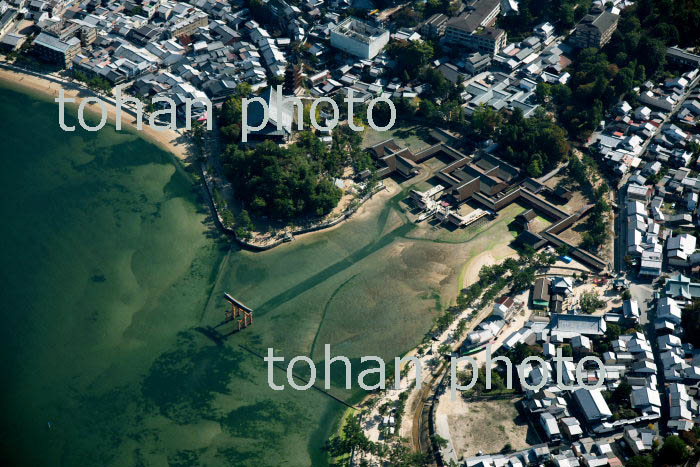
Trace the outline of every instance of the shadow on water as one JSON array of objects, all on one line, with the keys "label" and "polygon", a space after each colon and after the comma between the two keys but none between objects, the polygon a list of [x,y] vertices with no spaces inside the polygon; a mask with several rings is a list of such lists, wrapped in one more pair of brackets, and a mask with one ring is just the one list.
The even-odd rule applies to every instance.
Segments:
[{"label": "shadow on water", "polygon": [[[327,390],[322,388],[316,384],[311,384],[311,388],[339,403],[347,407],[347,408],[358,409],[344,400],[334,395]],[[303,385],[308,385],[311,379],[307,376],[303,376],[293,369],[292,370],[292,376]],[[243,345],[239,345],[238,347],[261,359],[265,358],[263,355],[252,349]],[[274,367],[289,375],[289,369],[281,365],[273,363]]]},{"label": "shadow on water", "polygon": [[[257,308],[256,313],[262,315],[273,310],[306,291],[325,281],[348,268],[372,254],[390,244],[398,238],[402,238],[417,226],[411,223],[405,223],[399,227],[380,237],[376,240],[296,285],[288,289],[284,292],[270,299]],[[395,196],[382,211],[379,224],[382,228],[386,223],[390,211],[395,205],[394,200],[405,195],[403,191],[399,195]]]},{"label": "shadow on water", "polygon": [[203,327],[195,327],[194,330],[208,338],[218,346],[223,346],[225,342],[225,336],[215,329],[210,326]]}]

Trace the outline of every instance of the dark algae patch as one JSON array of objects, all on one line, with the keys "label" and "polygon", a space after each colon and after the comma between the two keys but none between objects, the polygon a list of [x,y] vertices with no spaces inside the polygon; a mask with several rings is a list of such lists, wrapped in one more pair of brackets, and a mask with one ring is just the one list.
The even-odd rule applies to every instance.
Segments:
[{"label": "dark algae patch", "polygon": [[156,359],[143,383],[142,392],[145,398],[156,406],[161,414],[178,423],[186,423],[197,418],[216,419],[216,410],[210,405],[217,394],[230,394],[229,386],[232,380],[250,379],[250,375],[241,367],[242,361],[239,354],[231,347],[197,343],[193,331],[182,331],[178,336],[175,350],[162,354]]}]

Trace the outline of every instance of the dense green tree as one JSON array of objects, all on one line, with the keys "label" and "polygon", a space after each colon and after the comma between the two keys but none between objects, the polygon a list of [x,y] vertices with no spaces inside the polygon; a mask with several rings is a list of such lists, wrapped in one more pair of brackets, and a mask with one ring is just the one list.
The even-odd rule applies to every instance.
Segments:
[{"label": "dense green tree", "polygon": [[425,67],[421,73],[420,80],[424,82],[430,86],[430,95],[442,99],[447,98],[454,89],[452,83],[445,78],[443,74],[436,69],[431,67]]},{"label": "dense green tree", "polygon": [[648,455],[639,455],[631,458],[625,463],[626,467],[653,467],[653,457]]},{"label": "dense green tree", "polygon": [[421,21],[421,17],[420,13],[413,8],[408,6],[401,9],[397,12],[392,15],[392,23],[399,27],[415,27]]},{"label": "dense green tree", "polygon": [[511,34],[517,36],[523,36],[529,33],[532,29],[536,25],[546,21],[553,23],[560,32],[564,32],[573,27],[577,19],[575,12],[584,12],[589,10],[591,5],[591,0],[520,0],[518,3],[518,15],[509,15],[499,18],[499,25],[505,29]]},{"label": "dense green tree", "polygon": [[610,401],[618,407],[623,406],[629,406],[632,389],[631,385],[625,381],[622,381],[618,386],[612,393],[610,397]]},{"label": "dense green tree", "polygon": [[685,308],[682,314],[682,326],[685,332],[685,340],[695,346],[700,346],[700,300],[694,300],[690,305]]},{"label": "dense green tree", "polygon": [[568,358],[569,358],[573,357],[573,349],[571,345],[569,344],[564,344],[562,347],[562,356]]},{"label": "dense green tree", "polygon": [[535,273],[534,268],[527,268],[521,269],[513,275],[512,285],[513,291],[521,291],[529,288],[535,281]]},{"label": "dense green tree", "polygon": [[434,48],[430,42],[420,40],[418,41],[397,41],[391,42],[387,48],[388,53],[396,62],[396,66],[391,70],[398,76],[402,76],[405,74],[408,79],[417,77],[422,67],[429,63],[432,59],[434,55]]},{"label": "dense green tree", "polygon": [[527,357],[541,355],[537,348],[528,345],[524,343],[520,343],[515,346],[510,352],[511,359],[512,363],[516,366],[521,364]]},{"label": "dense green tree", "polygon": [[[500,154],[505,160],[519,167],[526,167],[531,176],[537,176],[543,172],[545,168],[554,168],[568,153],[570,148],[565,131],[555,123],[549,115],[542,111],[538,111],[529,118],[524,118],[521,111],[517,109],[505,118],[505,123],[501,125],[493,138],[500,144]],[[490,113],[483,111],[484,116],[488,118],[481,117],[483,121],[479,124],[487,129],[492,125],[498,124],[498,120],[490,118]],[[471,122],[474,126],[474,117]]]},{"label": "dense green tree", "polygon": [[542,159],[539,154],[535,154],[527,167],[527,171],[530,176],[536,178],[542,176]]},{"label": "dense green tree", "polygon": [[[604,112],[648,78],[661,73],[664,69],[667,46],[678,44],[682,46],[700,45],[700,36],[697,32],[700,21],[700,0],[667,0],[663,1],[641,0],[622,12],[618,27],[608,44],[602,49],[585,49],[579,52],[569,69],[571,78],[566,85],[573,91],[570,97],[560,96],[554,100],[557,105],[560,119],[571,135],[583,139],[596,127]],[[580,109],[588,109],[585,113]]]},{"label": "dense green tree", "polygon": [[545,82],[541,82],[536,85],[535,93],[540,103],[545,103],[547,99],[551,96],[552,92],[552,85]]},{"label": "dense green tree", "polygon": [[485,139],[486,138],[491,138],[495,133],[497,128],[502,124],[503,118],[502,114],[498,112],[490,106],[481,105],[476,109],[474,111],[471,118],[471,127],[478,137]]},{"label": "dense green tree", "polygon": [[579,301],[581,309],[585,314],[590,314],[601,308],[605,306],[605,301],[601,300],[599,296],[593,292],[584,292],[581,296]]},{"label": "dense green tree", "polygon": [[427,0],[424,11],[424,15],[426,18],[436,13],[441,13],[446,14],[450,13],[450,0]]},{"label": "dense green tree", "polygon": [[687,444],[678,436],[672,435],[666,438],[658,453],[658,461],[663,465],[679,465],[684,463],[688,458],[690,454]]},{"label": "dense green tree", "polygon": [[324,177],[320,168],[323,163],[309,158],[305,147],[294,145],[288,148],[280,147],[271,142],[264,142],[252,150],[246,150],[230,145],[224,153],[223,158],[228,177],[232,181],[237,194],[256,214],[267,215],[283,220],[305,215],[323,215],[329,212],[337,203],[340,197],[340,191],[328,177]]},{"label": "dense green tree", "polygon": [[237,88],[235,94],[227,99],[221,107],[218,116],[222,134],[226,143],[237,143],[241,140],[242,98],[248,96],[251,92],[251,86],[247,83],[241,83]]}]

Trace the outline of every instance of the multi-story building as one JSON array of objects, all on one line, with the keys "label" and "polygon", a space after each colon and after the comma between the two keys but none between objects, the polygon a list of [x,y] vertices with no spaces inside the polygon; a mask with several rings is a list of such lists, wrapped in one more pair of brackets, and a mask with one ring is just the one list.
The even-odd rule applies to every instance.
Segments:
[{"label": "multi-story building", "polygon": [[465,70],[472,75],[475,75],[486,69],[491,63],[491,59],[489,55],[484,54],[477,52],[473,52],[466,57],[464,62],[465,64]]},{"label": "multi-story building", "polygon": [[587,48],[591,47],[600,48],[604,46],[610,39],[618,24],[619,15],[606,10],[596,14],[590,14],[585,16],[576,27],[575,31],[571,39],[571,43],[576,46],[582,48]]},{"label": "multi-story building", "polygon": [[76,37],[72,37],[64,41],[48,33],[42,32],[35,39],[33,43],[33,51],[42,60],[62,66],[64,68],[71,68],[73,59],[81,50],[81,41]]},{"label": "multi-story building", "polygon": [[207,26],[209,24],[209,20],[207,14],[201,11],[197,11],[192,15],[178,21],[170,29],[172,37],[177,37],[191,35],[196,32],[198,28]]},{"label": "multi-story building", "polygon": [[389,41],[390,37],[390,32],[379,27],[373,26],[355,18],[349,17],[343,21],[335,28],[331,32],[330,42],[332,46],[345,52],[363,59],[370,59],[379,54]]},{"label": "multi-story building", "polygon": [[695,54],[691,53],[686,50],[674,46],[667,48],[666,56],[668,61],[672,63],[689,66],[696,67],[700,67],[700,55]]},{"label": "multi-story building", "polygon": [[445,36],[449,44],[464,46],[467,49],[490,55],[496,55],[507,45],[507,34],[504,30],[495,28],[487,27],[472,31],[462,25],[457,24],[447,25]]},{"label": "multi-story building", "polygon": [[440,37],[444,35],[446,24],[449,18],[444,14],[440,13],[436,13],[430,17],[423,23],[420,26],[419,31],[421,35],[429,39],[435,39]]},{"label": "multi-story building", "polygon": [[97,37],[97,28],[91,26],[87,24],[81,25],[80,31],[78,37],[80,38],[82,46],[87,46],[92,44],[96,41]]},{"label": "multi-story building", "polygon": [[468,49],[491,55],[498,54],[507,44],[507,34],[504,30],[492,27],[501,9],[500,0],[477,0],[462,14],[447,21],[445,29],[445,39],[448,44],[463,46]]}]

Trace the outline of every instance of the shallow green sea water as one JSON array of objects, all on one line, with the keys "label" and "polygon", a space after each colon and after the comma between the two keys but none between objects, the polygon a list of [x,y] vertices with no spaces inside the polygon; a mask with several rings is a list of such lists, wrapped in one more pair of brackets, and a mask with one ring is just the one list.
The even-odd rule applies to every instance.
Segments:
[{"label": "shallow green sea water", "polygon": [[[0,464],[37,466],[286,465],[324,465],[325,456],[321,448],[345,406],[317,391],[274,391],[268,388],[266,363],[246,349],[262,353],[272,346],[283,356],[308,355],[321,363],[324,344],[356,361],[362,355],[377,355],[389,360],[416,345],[436,315],[435,289],[448,296],[456,291],[457,268],[451,246],[406,238],[413,226],[398,219],[393,201],[381,212],[266,253],[240,252],[215,231],[200,188],[171,156],[134,134],[106,128],[98,133],[60,131],[55,104],[0,87],[0,220],[0,288],[2,292],[0,350],[2,357]],[[224,290],[256,309],[254,327],[228,337],[232,325],[219,326],[224,314]],[[350,402],[362,394],[335,387],[332,394]],[[277,383],[285,382],[284,371],[275,371]]]}]

